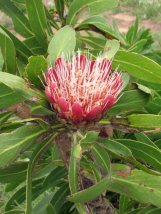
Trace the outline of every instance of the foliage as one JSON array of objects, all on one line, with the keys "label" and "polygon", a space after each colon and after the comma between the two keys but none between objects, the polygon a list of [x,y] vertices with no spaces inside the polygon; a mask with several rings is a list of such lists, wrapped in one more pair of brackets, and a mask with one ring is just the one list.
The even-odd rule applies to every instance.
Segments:
[{"label": "foliage", "polygon": [[[98,213],[102,211],[121,214],[144,213],[159,213],[161,209],[161,130],[161,67],[151,49],[152,39],[148,30],[138,30],[138,21],[130,29],[126,35],[122,35],[116,28],[110,26],[107,20],[99,15],[104,11],[109,10],[117,6],[119,1],[97,0],[69,0],[55,1],[54,8],[48,9],[41,0],[0,0],[0,9],[13,19],[14,33],[3,26],[0,26],[0,45],[1,49],[0,56],[0,181],[5,187],[6,200],[0,203],[5,214],[58,213]],[[74,127],[59,120],[51,108],[44,93],[44,73],[62,53],[72,53],[78,49],[84,52],[89,51],[94,59],[100,51],[103,52],[110,48],[109,57],[113,58],[113,69],[121,70],[124,81],[121,96],[117,104],[113,106],[105,117],[97,123],[85,125],[78,130]],[[21,40],[17,35],[21,35]]]}]

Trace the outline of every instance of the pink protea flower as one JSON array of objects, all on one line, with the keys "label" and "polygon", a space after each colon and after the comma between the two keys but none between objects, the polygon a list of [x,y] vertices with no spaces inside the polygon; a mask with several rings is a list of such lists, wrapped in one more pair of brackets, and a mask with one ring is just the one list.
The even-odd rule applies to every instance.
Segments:
[{"label": "pink protea flower", "polygon": [[60,117],[69,121],[76,124],[85,121],[92,121],[100,119],[116,102],[119,93],[123,82],[121,75],[117,71],[112,72],[111,67],[111,61],[105,58],[97,57],[96,60],[91,60],[88,53],[88,55],[81,55],[79,51],[78,54],[67,60],[63,56],[57,59],[54,67],[49,68],[45,75],[45,79],[46,83],[45,91],[49,101],[51,104],[53,109],[58,113]]}]

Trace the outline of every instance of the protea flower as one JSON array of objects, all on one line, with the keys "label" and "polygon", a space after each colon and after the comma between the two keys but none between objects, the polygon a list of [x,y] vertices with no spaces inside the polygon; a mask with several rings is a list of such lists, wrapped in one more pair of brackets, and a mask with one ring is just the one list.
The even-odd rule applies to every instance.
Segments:
[{"label": "protea flower", "polygon": [[96,60],[92,60],[89,54],[85,55],[81,55],[78,51],[78,54],[73,56],[71,59],[67,59],[63,56],[57,59],[54,67],[50,67],[46,73],[45,76],[46,85],[45,90],[48,99],[52,106],[53,110],[58,113],[59,117],[71,122],[77,124],[84,121],[88,122],[98,120],[116,103],[123,81],[121,76],[117,71],[112,71],[111,66],[111,61],[105,58],[97,57]]}]

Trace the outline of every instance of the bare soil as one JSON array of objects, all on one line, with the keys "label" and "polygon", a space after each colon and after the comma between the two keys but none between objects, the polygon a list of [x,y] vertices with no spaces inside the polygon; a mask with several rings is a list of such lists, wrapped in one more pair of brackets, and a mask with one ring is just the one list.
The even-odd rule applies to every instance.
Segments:
[{"label": "bare soil", "polygon": [[[117,24],[118,26],[120,31],[123,32],[127,32],[128,28],[132,25],[133,21],[134,23],[136,18],[135,16],[129,15],[125,13],[119,13],[115,14],[106,14],[104,15],[110,23],[113,19]],[[161,31],[161,22],[157,22],[150,20],[142,20],[144,21],[140,21],[139,27],[142,28],[142,27],[152,29],[150,30],[154,33],[157,33]]]}]

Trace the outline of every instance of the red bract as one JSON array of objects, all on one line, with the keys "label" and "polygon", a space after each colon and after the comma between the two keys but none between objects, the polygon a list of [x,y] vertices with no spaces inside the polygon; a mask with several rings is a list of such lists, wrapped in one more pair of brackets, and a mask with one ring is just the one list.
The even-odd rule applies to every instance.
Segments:
[{"label": "red bract", "polygon": [[62,118],[77,124],[83,121],[94,121],[99,119],[115,104],[123,82],[121,75],[117,72],[111,72],[111,61],[105,58],[103,59],[97,56],[96,60],[91,60],[89,56],[79,54],[67,60],[63,57],[58,58],[55,63],[54,67],[49,68],[45,75],[45,79],[46,83],[45,91],[49,101],[51,103],[52,107],[59,115]]}]

